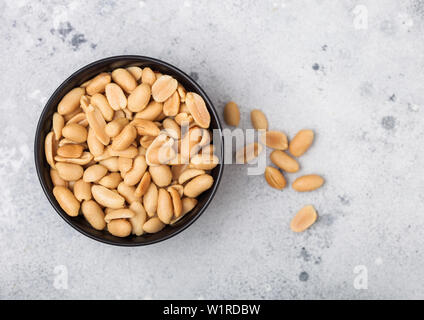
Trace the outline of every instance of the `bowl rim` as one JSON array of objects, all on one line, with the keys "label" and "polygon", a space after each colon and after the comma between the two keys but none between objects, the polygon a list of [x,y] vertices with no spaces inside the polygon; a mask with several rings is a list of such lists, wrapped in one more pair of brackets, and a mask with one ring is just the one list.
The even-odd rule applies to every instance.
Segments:
[{"label": "bowl rim", "polygon": [[[35,165],[39,181],[42,187],[43,191],[51,205],[63,220],[77,231],[90,238],[99,242],[111,245],[125,247],[133,247],[150,245],[164,241],[173,237],[185,230],[197,220],[205,211],[214,197],[221,181],[224,168],[224,139],[221,122],[214,105],[201,86],[187,74],[170,63],[152,57],[137,55],[118,55],[104,58],[90,63],[80,68],[64,80],[55,90],[45,104],[40,114],[35,133],[34,148],[34,153]],[[196,92],[202,96],[206,101],[216,121],[219,132],[221,143],[220,157],[221,161],[218,165],[218,173],[216,178],[212,187],[211,193],[204,204],[200,209],[197,214],[175,231],[167,234],[160,238],[139,243],[127,242],[119,242],[104,238],[90,233],[81,228],[69,219],[63,209],[59,208],[54,201],[54,197],[52,192],[50,192],[43,178],[42,171],[42,165],[39,160],[37,154],[38,145],[40,145],[41,133],[46,114],[50,109],[53,99],[62,92],[63,88],[71,81],[81,73],[97,65],[101,64],[119,62],[124,60],[139,60],[140,62],[155,63],[172,70],[175,73],[181,76],[194,87]]]}]

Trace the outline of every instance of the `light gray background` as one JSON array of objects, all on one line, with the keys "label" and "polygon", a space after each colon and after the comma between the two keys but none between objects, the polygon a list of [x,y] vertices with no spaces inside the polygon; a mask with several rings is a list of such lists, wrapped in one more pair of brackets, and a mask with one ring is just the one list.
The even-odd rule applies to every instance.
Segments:
[{"label": "light gray background", "polygon": [[[424,298],[423,275],[424,184],[423,180],[424,30],[424,1],[324,1],[114,1],[41,1],[8,0],[0,2],[0,47],[1,51],[0,82],[0,298],[137,298],[191,298],[195,299],[226,298],[320,299],[325,298]],[[301,128],[313,128],[317,134],[315,144],[301,160],[302,172],[286,176],[291,183],[299,174],[318,173],[325,177],[326,185],[314,193],[300,194],[289,188],[279,192],[267,186],[263,176],[246,176],[246,166],[228,166],[215,199],[205,214],[182,234],[160,244],[137,248],[112,247],[93,241],[70,228],[52,209],[42,191],[35,173],[33,154],[34,132],[38,118],[47,99],[61,82],[77,69],[97,59],[118,54],[140,54],[159,58],[176,65],[197,79],[221,112],[226,101],[232,99],[239,103],[242,114],[241,127],[250,128],[249,112],[254,108],[261,108],[268,117],[271,128],[284,130],[291,138]],[[289,228],[290,219],[304,204],[315,204],[320,216],[316,224],[304,234],[293,234]],[[358,29],[354,24],[357,5],[364,5],[368,12],[368,29]],[[356,265],[368,272],[368,290],[357,290],[354,286]],[[68,290],[55,289],[54,280],[63,265],[69,272]]]}]

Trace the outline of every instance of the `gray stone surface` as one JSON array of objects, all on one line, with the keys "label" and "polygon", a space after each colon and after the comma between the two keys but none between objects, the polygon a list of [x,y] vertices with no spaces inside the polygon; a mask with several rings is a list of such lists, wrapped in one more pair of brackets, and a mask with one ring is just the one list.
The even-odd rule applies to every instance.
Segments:
[{"label": "gray stone surface", "polygon": [[[0,298],[119,298],[270,298],[274,299],[369,298],[424,298],[423,240],[424,216],[423,148],[424,82],[424,0],[395,1],[193,1],[48,1],[2,0],[0,4],[0,47],[1,51],[0,82],[0,251]],[[301,128],[312,128],[318,133],[314,145],[301,159],[302,173],[320,173],[326,178],[326,185],[314,193],[300,194],[288,188],[280,192],[266,186],[263,176],[246,176],[246,167],[228,166],[215,199],[205,214],[189,229],[172,239],[150,247],[124,248],[108,246],[89,239],[70,228],[52,209],[42,191],[35,173],[32,151],[36,124],[46,100],[60,83],[78,68],[100,58],[121,54],[140,54],[159,58],[174,64],[192,75],[204,88],[220,111],[230,98],[241,106],[243,127],[250,128],[249,110],[260,107],[267,114],[271,128],[282,129],[291,137]],[[307,233],[295,234],[290,231],[289,223],[294,213],[307,203],[314,203],[321,217]],[[366,270],[369,289],[359,290],[354,283],[364,279]],[[63,290],[57,280],[68,273],[68,288]],[[368,26],[363,24],[364,10],[368,11]],[[287,175],[289,183],[300,174]]]}]

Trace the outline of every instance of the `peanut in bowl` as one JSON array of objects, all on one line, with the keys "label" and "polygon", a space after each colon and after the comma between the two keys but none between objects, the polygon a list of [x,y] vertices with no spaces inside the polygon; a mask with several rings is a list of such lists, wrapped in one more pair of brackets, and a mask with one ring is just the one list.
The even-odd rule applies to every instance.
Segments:
[{"label": "peanut in bowl", "polygon": [[[40,117],[35,136],[35,160],[38,177],[48,199],[59,215],[73,227],[90,238],[109,244],[125,246],[135,246],[151,244],[172,237],[188,227],[203,213],[214,197],[223,172],[223,143],[222,128],[214,106],[200,86],[187,75],[172,65],[153,58],[138,56],[116,56],[97,61],[82,68],[62,83],[48,101]],[[184,156],[183,140],[188,135],[188,155]],[[208,153],[213,161],[206,163],[199,156],[203,153]],[[191,134],[199,136],[198,144],[191,145]],[[183,160],[188,160],[184,171],[177,172]],[[165,152],[157,153],[158,147],[173,146]],[[187,124],[187,132],[176,130]],[[212,140],[214,145],[206,144]]]}]

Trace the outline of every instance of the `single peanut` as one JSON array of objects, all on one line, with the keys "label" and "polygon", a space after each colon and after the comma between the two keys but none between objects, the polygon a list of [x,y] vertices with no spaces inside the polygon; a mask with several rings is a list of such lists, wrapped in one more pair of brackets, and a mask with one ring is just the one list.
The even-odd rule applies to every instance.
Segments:
[{"label": "single peanut", "polygon": [[127,70],[122,68],[117,68],[119,69],[115,69],[112,73],[112,80],[116,83],[124,90],[128,93],[130,93],[136,88],[137,84],[137,83],[133,76]]},{"label": "single peanut", "polygon": [[81,210],[83,214],[86,219],[94,229],[99,230],[103,230],[106,226],[106,224],[104,218],[104,213],[100,206],[99,207],[98,203],[92,200],[83,201],[83,202],[81,206]]},{"label": "single peanut", "polygon": [[53,188],[53,194],[61,207],[68,215],[74,217],[78,215],[80,207],[80,202],[76,199],[74,195],[68,188],[60,186],[57,186]]},{"label": "single peanut", "polygon": [[267,130],[268,128],[268,122],[266,117],[264,113],[261,111],[257,109],[255,109],[251,111],[251,118],[252,126],[257,130]]},{"label": "single peanut", "polygon": [[271,153],[270,157],[271,161],[277,166],[281,169],[287,172],[292,173],[297,172],[299,169],[299,165],[297,161],[288,155],[284,152],[280,150],[275,150]]},{"label": "single peanut", "polygon": [[270,148],[278,150],[285,150],[288,148],[288,144],[287,137],[283,132],[277,131],[268,131],[263,133],[260,137],[260,142]]},{"label": "single peanut", "polygon": [[297,191],[302,192],[312,191],[319,188],[320,187],[324,184],[324,180],[321,176],[313,174],[309,175],[302,176],[296,179],[292,184],[293,189]]},{"label": "single peanut", "polygon": [[210,115],[208,110],[207,109],[205,102],[201,96],[196,93],[192,92],[188,92],[186,96],[186,104],[195,122],[202,128],[208,128],[210,125]]},{"label": "single peanut", "polygon": [[185,185],[184,190],[184,194],[188,197],[194,198],[198,196],[202,193],[207,190],[211,187],[213,183],[213,177],[207,174],[203,174],[203,175],[198,176],[191,180]]},{"label": "single peanut", "polygon": [[311,130],[300,130],[296,135],[291,141],[289,146],[289,150],[292,155],[296,157],[299,157],[305,153],[309,148],[312,144],[314,139],[314,132]]},{"label": "single peanut", "polygon": [[107,224],[107,228],[110,233],[115,236],[120,237],[126,237],[130,235],[132,230],[132,228],[131,223],[124,219],[116,219]]},{"label": "single peanut", "polygon": [[286,181],[284,177],[281,172],[277,169],[269,166],[267,166],[265,170],[265,178],[269,185],[274,188],[279,190],[283,189],[286,185]]},{"label": "single peanut", "polygon": [[314,224],[318,217],[315,209],[312,205],[308,205],[301,209],[294,217],[291,222],[290,226],[293,232],[302,232],[309,228],[312,224]]},{"label": "single peanut", "polygon": [[165,101],[176,91],[178,84],[177,80],[168,75],[164,75],[160,77],[153,83],[152,88],[152,96],[155,101],[159,102],[163,102]]},{"label": "single peanut", "polygon": [[224,119],[227,124],[231,126],[238,126],[240,121],[240,112],[238,107],[236,103],[232,101],[231,101],[226,104],[226,105],[224,109]]},{"label": "single peanut", "polygon": [[85,89],[83,88],[74,88],[65,95],[59,103],[58,106],[58,113],[62,115],[66,115],[71,113],[80,107],[80,100],[81,96],[85,94]]}]

